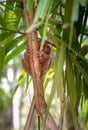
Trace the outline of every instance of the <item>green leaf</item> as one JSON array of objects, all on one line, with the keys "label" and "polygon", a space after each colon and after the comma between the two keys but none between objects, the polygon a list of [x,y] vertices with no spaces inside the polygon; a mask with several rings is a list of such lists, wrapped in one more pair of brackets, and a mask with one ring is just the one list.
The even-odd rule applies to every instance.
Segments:
[{"label": "green leaf", "polygon": [[5,53],[5,44],[0,44],[0,78],[1,80],[2,70],[3,64]]},{"label": "green leaf", "polygon": [[[68,0],[65,5],[65,9],[64,22],[63,28],[64,30],[63,34],[63,38],[67,43],[69,39],[70,29],[69,31],[70,27],[71,19],[72,14],[73,0]],[[65,27],[64,28],[64,26],[65,26]]]},{"label": "green leaf", "polygon": [[56,9],[57,11],[58,5],[62,4],[60,2],[62,1],[59,0],[55,0],[54,2],[53,0],[52,12],[53,14]]},{"label": "green leaf", "polygon": [[82,81],[81,74],[77,68],[75,68],[76,73],[75,71],[76,78],[76,86],[77,98],[77,105],[79,105],[81,97],[82,89],[82,84],[83,86]]},{"label": "green leaf", "polygon": [[34,0],[27,0],[27,7],[28,11],[31,11],[34,3]]},{"label": "green leaf", "polygon": [[3,18],[1,14],[0,15],[0,26],[1,24],[4,28],[6,25]]},{"label": "green leaf", "polygon": [[76,56],[73,56],[70,52],[70,56],[69,54],[70,58],[79,71],[81,72],[87,84],[88,84],[88,75],[84,68],[81,66],[75,57]]},{"label": "green leaf", "polygon": [[66,58],[66,68],[67,82],[67,88],[68,94],[70,97],[72,101],[73,99],[73,103],[75,107],[77,97],[76,90],[75,81],[75,77],[73,67],[71,62],[69,58],[68,59],[69,55],[69,53]]},{"label": "green leaf", "polygon": [[75,77],[73,67],[68,57],[68,56],[67,54],[66,61],[66,68],[67,82],[67,88],[68,94],[70,97],[70,101],[72,114],[75,127],[76,130],[78,130],[78,125],[76,116],[75,109],[77,97],[76,89],[75,82]]},{"label": "green leaf", "polygon": [[[13,30],[17,30],[18,25],[20,21],[21,16],[20,11],[19,9],[19,12],[16,14],[15,12],[18,7],[17,8],[18,4],[20,7],[20,4],[19,3],[11,2],[6,2],[6,7],[8,8],[5,8],[4,19],[4,20],[6,24],[7,28],[11,28]],[[15,7],[15,8],[14,9],[14,7]]]},{"label": "green leaf", "polygon": [[83,78],[83,89],[85,100],[88,99],[88,85]]},{"label": "green leaf", "polygon": [[81,47],[87,46],[88,48],[88,39],[86,39],[82,42]]},{"label": "green leaf", "polygon": [[46,77],[44,85],[44,91],[46,91],[46,89],[48,85],[48,84],[52,78],[54,74],[54,69],[51,68],[49,71],[47,76]]},{"label": "green leaf", "polygon": [[22,82],[24,82],[24,77],[25,73],[24,70],[22,70],[19,77],[17,84],[15,88],[12,93],[12,97],[11,95],[12,99],[13,101],[13,98],[17,90]]},{"label": "green leaf", "polygon": [[50,6],[48,10],[48,12],[46,16],[45,25],[44,23],[43,33],[41,41],[41,45],[40,50],[42,50],[45,42],[47,30],[48,28],[49,17],[51,8],[52,2],[50,2]]},{"label": "green leaf", "polygon": [[11,106],[11,102],[12,104],[11,99],[10,93],[8,93],[2,88],[0,88],[0,113],[3,109],[3,108]]},{"label": "green leaf", "polygon": [[34,19],[34,23],[37,23],[39,19],[44,19],[45,16],[49,7],[51,1],[52,2],[52,0],[50,1],[51,0],[39,0],[39,2],[36,10]]},{"label": "green leaf", "polygon": [[[39,26],[43,23],[43,21],[46,15],[47,15],[47,12],[49,8],[52,7],[52,2],[53,2],[53,0],[51,1],[50,0],[47,1],[47,0],[39,0],[39,2],[35,13],[35,16],[34,16],[34,21],[33,21],[33,24],[29,27],[26,32],[28,33],[28,32],[31,32],[35,28]],[[45,20],[48,21],[48,20]],[[46,22],[47,23],[47,22]],[[47,24],[46,25],[47,25]]]},{"label": "green leaf", "polygon": [[4,64],[4,66],[12,59],[24,50],[25,46],[25,43],[22,44],[18,46],[13,50],[12,49],[11,53],[6,56],[3,64]]},{"label": "green leaf", "polygon": [[56,36],[52,34],[48,33],[47,34],[47,35],[52,41],[54,45],[55,45],[58,49],[62,43],[63,45],[63,41]]},{"label": "green leaf", "polygon": [[7,32],[5,33],[0,34],[0,42],[1,42],[6,39],[6,38],[10,36],[10,33]]},{"label": "green leaf", "polygon": [[[23,39],[23,36],[20,36],[10,41],[10,39],[8,41],[6,45],[6,55],[8,52],[11,51],[13,48],[15,48],[22,40]],[[10,41],[10,42],[9,41]]]},{"label": "green leaf", "polygon": [[82,5],[80,6],[86,6],[86,5],[88,1],[86,0],[81,0],[78,2]]},{"label": "green leaf", "polygon": [[52,88],[49,99],[46,111],[46,119],[47,117],[51,103],[53,99],[55,93],[58,87],[60,87],[61,83],[61,78],[63,70],[63,67],[65,59],[65,55],[66,49],[64,45],[61,45],[59,57],[57,62],[57,66],[56,73],[55,74],[53,83]]},{"label": "green leaf", "polygon": [[27,92],[30,82],[31,84],[32,79],[27,73],[26,84],[26,92]]},{"label": "green leaf", "polygon": [[74,0],[73,4],[72,13],[72,20],[73,22],[78,20],[79,10],[79,1],[78,0]]}]

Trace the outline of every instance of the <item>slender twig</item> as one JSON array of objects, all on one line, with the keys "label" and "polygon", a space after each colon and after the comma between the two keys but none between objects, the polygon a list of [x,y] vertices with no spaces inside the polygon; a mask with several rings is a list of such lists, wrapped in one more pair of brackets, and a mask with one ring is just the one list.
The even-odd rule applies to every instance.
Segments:
[{"label": "slender twig", "polygon": [[38,130],[40,130],[40,116],[38,116]]},{"label": "slender twig", "polygon": [[7,0],[7,2],[23,2],[23,0]]},{"label": "slender twig", "polygon": [[24,130],[30,130],[33,123],[34,118],[36,113],[35,107],[34,96],[33,98],[30,109],[28,115],[27,119]]},{"label": "slender twig", "polygon": [[6,28],[0,27],[0,30],[3,30],[8,31],[14,33],[18,33],[23,35],[27,34],[26,33],[19,31],[13,30]]}]

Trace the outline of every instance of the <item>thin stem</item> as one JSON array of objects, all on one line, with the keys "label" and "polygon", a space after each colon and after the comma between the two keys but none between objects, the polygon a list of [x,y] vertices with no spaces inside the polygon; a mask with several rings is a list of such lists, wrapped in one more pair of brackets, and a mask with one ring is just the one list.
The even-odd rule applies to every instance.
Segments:
[{"label": "thin stem", "polygon": [[71,21],[70,29],[69,40],[69,49],[71,49],[72,42],[73,30],[73,22]]},{"label": "thin stem", "polygon": [[23,0],[7,0],[7,2],[23,2]]},{"label": "thin stem", "polygon": [[3,30],[8,31],[14,33],[18,33],[23,35],[27,34],[26,33],[19,31],[13,30],[6,28],[0,27],[0,30]]}]

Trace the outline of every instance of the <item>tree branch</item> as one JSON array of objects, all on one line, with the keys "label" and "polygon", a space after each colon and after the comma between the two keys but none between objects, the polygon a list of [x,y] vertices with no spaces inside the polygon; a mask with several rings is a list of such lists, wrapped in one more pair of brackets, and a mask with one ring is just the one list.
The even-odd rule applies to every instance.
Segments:
[{"label": "tree branch", "polygon": [[[53,118],[49,112],[48,114],[48,116],[45,123],[46,106],[47,106],[45,101],[43,87],[43,82],[42,69],[38,55],[39,49],[39,43],[37,35],[37,31],[35,28],[33,31],[27,34],[28,40],[27,54],[28,53],[29,53],[29,57],[30,63],[31,72],[33,80],[34,92],[34,98],[36,110],[38,114],[41,118],[43,122],[44,123],[47,130],[58,130],[58,128]],[[26,21],[27,28],[33,23],[34,13],[33,9],[31,12],[28,12],[27,8],[26,10],[26,0],[23,0],[24,8],[25,17]]]},{"label": "tree branch", "polygon": [[31,104],[30,111],[29,111],[27,119],[24,130],[30,130],[33,123],[33,122],[35,115],[36,112],[35,107],[34,96]]}]

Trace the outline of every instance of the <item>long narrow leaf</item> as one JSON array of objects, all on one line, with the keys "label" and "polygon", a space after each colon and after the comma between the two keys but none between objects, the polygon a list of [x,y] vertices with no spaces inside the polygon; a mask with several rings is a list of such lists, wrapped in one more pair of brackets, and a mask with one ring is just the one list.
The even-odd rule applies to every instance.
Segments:
[{"label": "long narrow leaf", "polygon": [[66,71],[67,75],[66,73],[67,79],[67,90],[69,95],[72,100],[73,98],[73,103],[75,107],[77,97],[76,92],[76,87],[75,89],[76,85],[75,87],[75,81],[74,72],[71,61],[69,59],[67,54],[66,63]]},{"label": "long narrow leaf", "polygon": [[75,111],[76,100],[77,98],[76,88],[74,87],[76,87],[75,85],[75,81],[74,77],[75,79],[74,75],[74,71],[71,63],[68,57],[68,56],[67,54],[66,63],[66,71],[67,75],[66,73],[67,77],[67,88],[68,94],[70,98],[71,109],[74,123],[75,127],[76,130],[78,130],[78,125]]},{"label": "long narrow leaf", "polygon": [[63,67],[65,59],[65,53],[66,49],[64,45],[62,45],[60,49],[60,52],[59,57],[57,63],[57,68],[56,73],[54,79],[53,85],[52,88],[49,99],[46,111],[46,117],[47,117],[51,103],[53,99],[55,93],[57,89],[57,87],[59,87],[61,83],[61,76],[63,71]]},{"label": "long narrow leaf", "polygon": [[46,38],[46,33],[48,28],[48,24],[50,12],[52,4],[52,2],[50,2],[50,6],[46,17],[45,24],[43,29],[43,33],[42,37],[40,50],[44,49],[43,48],[44,43]]},{"label": "long narrow leaf", "polygon": [[77,21],[78,19],[78,15],[79,11],[78,13],[79,9],[79,1],[78,0],[74,0],[73,4],[72,13],[72,21]]},{"label": "long narrow leaf", "polygon": [[82,74],[87,84],[88,84],[88,74],[84,69],[79,63],[75,57],[70,53],[70,58],[77,68]]},{"label": "long narrow leaf", "polygon": [[24,73],[23,69],[19,77],[18,82],[12,93],[12,97],[11,95],[12,99],[13,101],[13,98],[16,92],[20,85],[24,80],[24,76],[25,72]]},{"label": "long narrow leaf", "polygon": [[34,0],[27,0],[27,8],[30,12],[32,8],[34,3]]},{"label": "long narrow leaf", "polygon": [[2,72],[2,68],[4,59],[5,53],[5,44],[0,44],[0,80],[1,78]]},{"label": "long narrow leaf", "polygon": [[23,44],[20,45],[16,48],[8,55],[6,56],[4,62],[4,66],[12,59],[24,50],[25,46],[24,42]]},{"label": "long narrow leaf", "polygon": [[34,23],[37,23],[39,19],[44,19],[44,18],[49,7],[51,1],[50,0],[46,1],[48,0],[39,0],[39,2],[36,12],[35,11]]},{"label": "long narrow leaf", "polygon": [[9,34],[11,33],[6,32],[1,34],[0,35],[0,42],[4,40],[11,35]]},{"label": "long narrow leaf", "polygon": [[[22,40],[23,38],[23,36],[20,36],[12,40],[6,44],[6,53],[7,53],[17,46]],[[9,38],[9,40],[10,40],[10,39]]]}]

